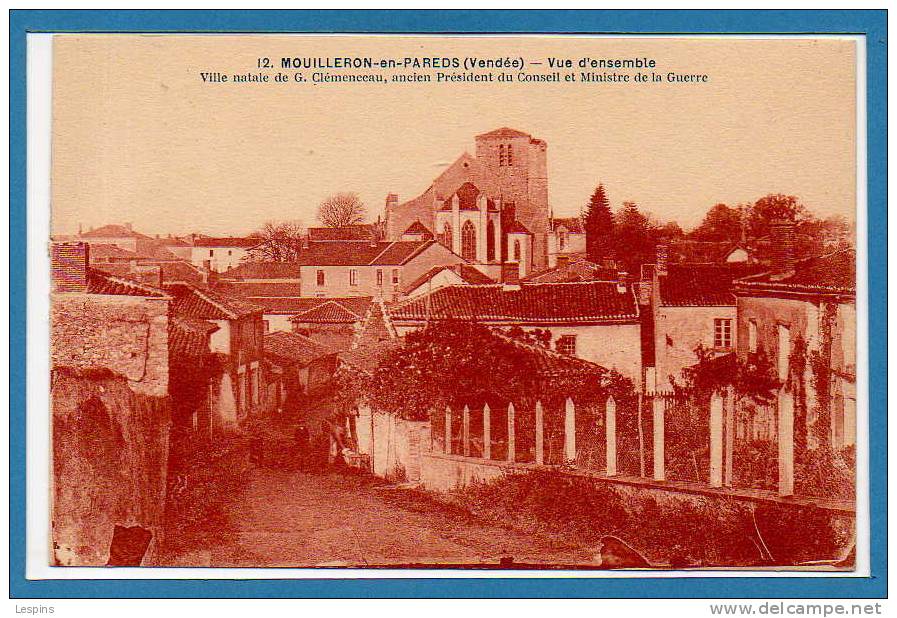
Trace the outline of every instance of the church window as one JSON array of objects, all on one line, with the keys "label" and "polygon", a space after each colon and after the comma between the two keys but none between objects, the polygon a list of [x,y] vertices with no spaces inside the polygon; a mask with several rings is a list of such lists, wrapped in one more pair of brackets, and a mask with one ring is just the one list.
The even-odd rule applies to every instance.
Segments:
[{"label": "church window", "polygon": [[486,249],[486,259],[490,262],[495,261],[495,227],[493,221],[489,219],[487,226]]},{"label": "church window", "polygon": [[508,166],[512,166],[513,164],[513,160],[512,147],[510,144],[506,146],[506,165]]},{"label": "church window", "polygon": [[499,145],[499,166],[505,166],[505,147],[502,143],[502,145]]},{"label": "church window", "polygon": [[446,248],[452,249],[453,242],[452,231],[451,225],[447,221],[443,226],[443,232],[441,236],[441,242]]},{"label": "church window", "polygon": [[514,252],[513,250],[514,261],[520,262],[521,256],[521,246],[519,240],[515,240],[514,243]]},{"label": "church window", "polygon": [[461,255],[463,259],[470,261],[475,261],[476,257],[476,231],[472,222],[467,220],[462,227],[461,236],[462,243],[461,248]]}]

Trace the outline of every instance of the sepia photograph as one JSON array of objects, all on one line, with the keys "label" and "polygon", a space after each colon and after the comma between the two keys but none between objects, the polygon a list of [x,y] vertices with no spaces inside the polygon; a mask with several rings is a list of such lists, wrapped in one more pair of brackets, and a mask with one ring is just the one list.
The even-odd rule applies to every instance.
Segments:
[{"label": "sepia photograph", "polygon": [[29,410],[47,434],[46,567],[243,568],[384,571],[572,572],[650,577],[666,572],[853,574],[868,561],[868,530],[858,530],[858,493],[868,486],[868,417],[866,341],[858,336],[858,253],[864,251],[857,139],[863,41],[847,36],[475,36],[441,35],[75,34],[48,35],[50,105],[49,234],[42,239],[49,290],[49,410]]}]

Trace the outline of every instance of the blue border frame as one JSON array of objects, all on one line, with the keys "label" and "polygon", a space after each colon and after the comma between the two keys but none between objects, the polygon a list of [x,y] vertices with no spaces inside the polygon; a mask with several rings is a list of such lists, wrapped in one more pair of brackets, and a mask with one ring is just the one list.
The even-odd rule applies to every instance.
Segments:
[{"label": "blue border frame", "polygon": [[[887,11],[778,11],[712,10],[676,11],[367,11],[195,10],[149,11],[15,10],[10,14],[10,598],[244,598],[263,597],[374,598],[395,597],[696,598],[883,598],[887,596],[887,75]],[[812,33],[862,34],[867,37],[869,320],[870,393],[871,578],[755,578],[521,579],[217,580],[25,580],[25,435],[26,273],[26,33],[34,32],[222,32],[473,33],[677,33],[801,34]]]}]

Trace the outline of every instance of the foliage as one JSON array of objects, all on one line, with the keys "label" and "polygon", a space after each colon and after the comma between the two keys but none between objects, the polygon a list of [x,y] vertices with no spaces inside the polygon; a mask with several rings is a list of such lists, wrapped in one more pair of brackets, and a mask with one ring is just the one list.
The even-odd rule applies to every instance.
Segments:
[{"label": "foliage", "polygon": [[[455,491],[451,498],[478,516],[533,533],[552,533],[579,545],[596,545],[604,535],[616,535],[657,565],[680,566],[746,566],[766,564],[792,565],[807,560],[836,558],[850,540],[831,511],[790,505],[755,505],[724,498],[674,495],[667,492],[638,491],[585,476],[553,470],[539,470],[525,473],[507,474],[490,482],[471,485]],[[774,560],[769,560],[762,546],[767,546]]]},{"label": "foliage", "polygon": [[742,211],[738,208],[732,208],[723,203],[719,203],[710,208],[700,225],[688,234],[691,239],[699,241],[724,242],[738,242],[742,234]]},{"label": "foliage", "polygon": [[809,218],[809,213],[797,197],[783,194],[769,194],[757,200],[750,208],[747,221],[750,237],[759,238],[769,234],[772,222],[778,220],[787,220],[799,223]]},{"label": "foliage", "polygon": [[743,359],[738,358],[734,353],[718,358],[712,349],[700,344],[694,350],[697,360],[695,364],[683,369],[679,380],[671,376],[674,391],[700,402],[708,401],[714,392],[721,394],[728,387],[733,387],[737,399],[749,398],[759,402],[770,402],[780,386],[771,360],[761,351],[750,353]]},{"label": "foliage", "polygon": [[376,408],[413,420],[428,419],[430,411],[498,398],[508,401],[534,401],[541,398],[563,395],[585,398],[605,398],[612,392],[619,396],[632,391],[632,382],[618,373],[578,359],[561,356],[499,335],[487,327],[478,323],[458,320],[435,321],[427,327],[406,335],[402,346],[385,354],[367,385],[366,394]]},{"label": "foliage", "polygon": [[613,243],[614,227],[613,217],[604,186],[600,183],[591,196],[584,218],[584,226],[586,234],[586,252],[589,260],[598,263],[611,256]]},{"label": "foliage", "polygon": [[359,224],[365,220],[367,213],[366,208],[356,193],[342,192],[332,195],[320,203],[318,210],[318,219],[325,227],[341,227]]},{"label": "foliage", "polygon": [[267,221],[263,227],[251,235],[259,239],[259,244],[249,250],[249,259],[253,261],[280,262],[292,262],[297,261],[301,250],[305,231],[301,223],[294,221],[285,221],[281,222]]},{"label": "foliage", "polygon": [[552,335],[550,330],[535,328],[537,329],[525,330],[519,326],[515,325],[504,333],[508,336],[517,339],[532,345],[536,345],[547,349],[551,349],[551,343]]}]

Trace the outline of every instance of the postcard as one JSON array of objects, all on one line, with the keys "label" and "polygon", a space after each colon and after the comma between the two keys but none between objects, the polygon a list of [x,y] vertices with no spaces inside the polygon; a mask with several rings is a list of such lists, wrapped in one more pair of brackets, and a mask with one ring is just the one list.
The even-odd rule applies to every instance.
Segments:
[{"label": "postcard", "polygon": [[40,43],[47,83],[47,228],[39,250],[47,283],[45,409],[28,412],[46,449],[39,491],[37,560],[47,577],[156,577],[189,567],[189,577],[252,577],[255,569],[280,577],[527,577],[861,576],[869,573],[869,430],[866,241],[864,39],[855,36],[68,33],[45,35]]}]

